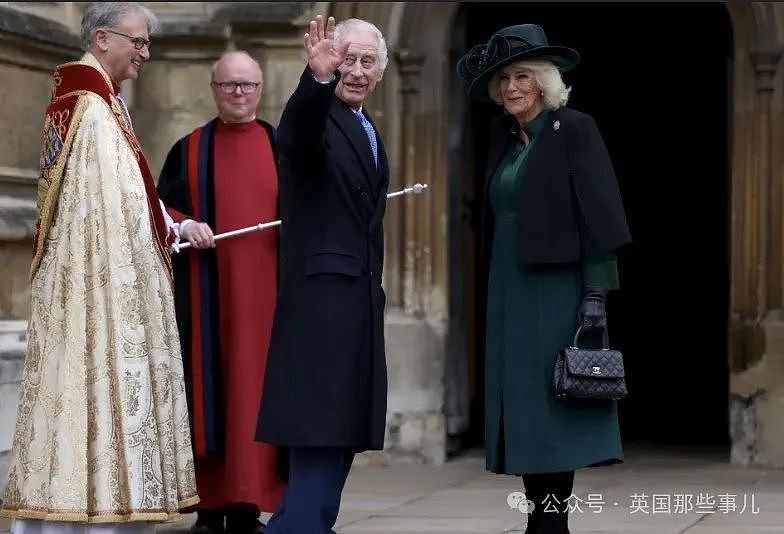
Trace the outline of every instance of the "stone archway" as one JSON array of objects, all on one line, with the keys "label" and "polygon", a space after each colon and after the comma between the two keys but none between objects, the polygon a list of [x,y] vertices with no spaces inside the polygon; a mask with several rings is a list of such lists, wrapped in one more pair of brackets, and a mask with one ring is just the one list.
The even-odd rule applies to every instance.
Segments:
[{"label": "stone archway", "polygon": [[[773,149],[783,141],[782,81],[779,72],[782,44],[777,36],[784,34],[784,7],[773,3],[755,2],[746,4],[728,3],[727,7],[732,24],[734,64],[731,83],[730,154],[730,283],[729,308],[730,428],[733,462],[744,464],[784,465],[784,423],[775,415],[784,409],[784,204],[782,152]],[[467,415],[459,394],[443,395],[451,388],[468,388],[466,381],[454,377],[466,372],[452,351],[468,351],[470,340],[450,346],[450,329],[456,321],[449,303],[456,286],[450,283],[448,209],[455,164],[450,165],[447,114],[455,112],[444,95],[451,94],[450,33],[461,6],[456,3],[336,3],[334,12],[338,19],[353,16],[376,22],[387,35],[392,55],[383,86],[372,102],[390,145],[397,185],[428,177],[432,188],[425,205],[411,201],[390,207],[386,225],[389,241],[385,282],[390,298],[390,343],[426,324],[433,354],[425,354],[422,348],[408,347],[429,369],[416,379],[413,373],[390,374],[392,396],[414,389],[437,391],[425,384],[442,373],[442,403],[427,406],[433,414],[443,414],[441,433],[449,423],[447,415]],[[392,424],[393,437],[402,429]],[[459,416],[450,423],[460,426]]]},{"label": "stone archway", "polygon": [[782,186],[782,152],[776,149],[783,141],[784,118],[781,100],[783,87],[780,72],[780,62],[783,49],[780,37],[784,23],[784,6],[767,2],[727,3],[733,25],[735,49],[735,68],[733,80],[732,209],[732,236],[730,340],[730,398],[732,457],[733,463],[784,466],[784,423],[780,416],[784,406],[784,287],[784,268],[782,257],[784,253],[784,190]]},{"label": "stone archway", "polygon": [[446,223],[447,211],[447,106],[439,95],[448,83],[451,66],[441,54],[457,5],[453,3],[396,3],[335,3],[331,12],[339,20],[355,16],[373,22],[385,33],[390,53],[390,64],[368,107],[384,135],[391,167],[390,191],[417,182],[426,182],[429,187],[427,194],[390,203],[385,217],[386,251],[384,282],[387,298],[386,328],[389,375],[389,398],[386,454],[411,456],[439,464],[446,455],[445,360],[448,320]]}]

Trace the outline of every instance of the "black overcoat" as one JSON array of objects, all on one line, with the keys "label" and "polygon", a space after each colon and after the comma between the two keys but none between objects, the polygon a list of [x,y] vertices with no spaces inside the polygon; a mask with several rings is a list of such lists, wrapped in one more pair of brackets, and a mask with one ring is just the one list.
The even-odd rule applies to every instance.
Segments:
[{"label": "black overcoat", "polygon": [[281,228],[280,241],[280,285],[256,436],[258,440],[284,446],[339,446],[362,450],[383,448],[386,415],[387,381],[383,328],[385,297],[381,284],[384,245],[382,224],[388,185],[388,165],[381,138],[377,131],[379,162],[377,170],[368,139],[356,114],[333,94],[338,78],[327,84],[319,84],[307,67],[285,108],[278,129]]}]

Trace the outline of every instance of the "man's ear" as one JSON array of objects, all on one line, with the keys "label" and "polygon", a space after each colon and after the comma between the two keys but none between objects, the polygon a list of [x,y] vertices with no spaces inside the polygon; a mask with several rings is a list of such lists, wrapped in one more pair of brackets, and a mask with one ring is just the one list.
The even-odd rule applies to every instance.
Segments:
[{"label": "man's ear", "polygon": [[98,28],[100,29],[95,30],[93,36],[93,41],[96,47],[102,51],[105,52],[109,49],[109,34],[106,30]]}]

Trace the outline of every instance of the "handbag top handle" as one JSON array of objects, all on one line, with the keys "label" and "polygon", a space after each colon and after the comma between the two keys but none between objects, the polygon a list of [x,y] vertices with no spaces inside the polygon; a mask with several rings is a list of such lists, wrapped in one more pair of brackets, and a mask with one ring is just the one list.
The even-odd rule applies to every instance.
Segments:
[{"label": "handbag top handle", "polygon": [[[602,327],[602,350],[609,350],[609,340],[608,331],[606,327]],[[575,334],[573,339],[573,343],[571,348],[577,349],[579,348],[578,343],[579,338],[584,326],[580,325],[577,330]]]}]

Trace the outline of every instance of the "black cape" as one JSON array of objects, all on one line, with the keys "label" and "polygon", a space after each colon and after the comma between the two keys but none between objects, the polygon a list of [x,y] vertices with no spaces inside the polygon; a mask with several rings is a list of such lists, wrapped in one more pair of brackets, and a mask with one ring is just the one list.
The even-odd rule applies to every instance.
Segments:
[{"label": "black cape", "polygon": [[[586,247],[585,239],[591,239],[590,250],[600,255],[615,251],[631,241],[625,213],[611,159],[594,120],[586,114],[567,108],[562,108],[550,112],[528,156],[528,160],[522,171],[518,215],[517,257],[522,264],[555,264],[579,262]],[[488,158],[484,189],[482,217],[483,254],[486,264],[492,240],[492,220],[488,193],[491,179],[513,140],[513,132],[517,126],[517,120],[511,115],[504,115],[493,122],[490,129]]]}]

